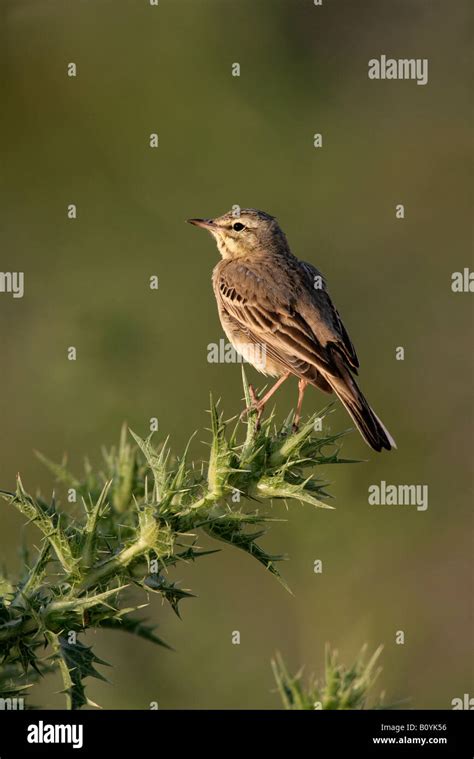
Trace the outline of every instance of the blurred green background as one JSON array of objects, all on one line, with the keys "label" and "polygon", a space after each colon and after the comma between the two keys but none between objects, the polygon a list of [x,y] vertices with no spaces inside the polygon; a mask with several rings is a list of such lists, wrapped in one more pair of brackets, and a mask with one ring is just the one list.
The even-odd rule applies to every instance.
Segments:
[{"label": "blurred green background", "polygon": [[[33,455],[34,448],[57,460],[67,450],[72,467],[79,469],[83,453],[98,463],[100,445],[116,442],[123,419],[144,435],[153,416],[179,453],[193,430],[206,428],[209,390],[219,398],[228,416],[240,411],[242,391],[239,366],[207,363],[207,345],[222,337],[209,277],[219,255],[210,236],[183,223],[187,217],[220,215],[235,203],[260,208],[277,216],[296,254],[318,266],[326,274],[331,292],[360,354],[362,388],[398,442],[398,452],[374,455],[355,432],[344,442],[344,454],[368,461],[327,471],[337,509],[333,513],[274,504],[275,515],[289,517],[265,538],[266,548],[291,555],[283,569],[293,597],[245,554],[227,549],[171,575],[200,596],[182,604],[183,622],[153,599],[150,614],[175,653],[115,633],[96,634],[97,653],[113,664],[112,687],[92,680],[89,697],[109,708],[146,708],[154,700],[163,708],[266,708],[279,706],[268,662],[278,648],[292,669],[322,670],[324,642],[331,641],[348,664],[365,640],[372,649],[384,642],[382,685],[390,701],[409,696],[413,707],[450,708],[452,699],[472,690],[472,335],[471,296],[451,293],[451,273],[471,264],[468,68],[470,64],[467,2],[386,0],[313,4],[312,0],[163,0],[154,8],[145,0],[1,0],[2,122],[1,269],[25,272],[25,298],[0,295],[1,399],[0,487],[12,488],[17,470],[28,489],[50,492],[54,482]],[[392,484],[429,484],[429,508],[425,513],[408,506],[368,506],[367,488],[383,479]],[[381,56],[429,58],[429,82],[368,80],[367,62]],[[1,507],[1,561],[15,571],[23,520],[4,503]],[[34,702],[62,708],[58,683],[47,681]],[[297,398],[295,381],[276,396],[278,416],[285,417]],[[311,389],[304,400],[307,414],[322,407],[328,398]],[[348,427],[348,417],[340,407],[331,422],[334,431]],[[195,459],[207,456],[203,431],[192,444]],[[68,221],[66,207],[77,203],[78,219]],[[404,203],[406,219],[395,219],[395,204]],[[147,146],[151,132],[159,133],[159,149]],[[77,63],[77,78],[66,77],[67,63]],[[313,148],[314,132],[323,134],[323,149]],[[396,630],[405,630],[405,646],[395,645]],[[69,345],[77,347],[77,362],[66,360]],[[152,274],[159,275],[159,291],[148,289]],[[233,629],[241,631],[241,646],[230,643]],[[405,361],[394,360],[396,346],[405,347]],[[323,560],[323,574],[313,574],[314,559]],[[233,61],[241,64],[241,77],[230,76]]]}]

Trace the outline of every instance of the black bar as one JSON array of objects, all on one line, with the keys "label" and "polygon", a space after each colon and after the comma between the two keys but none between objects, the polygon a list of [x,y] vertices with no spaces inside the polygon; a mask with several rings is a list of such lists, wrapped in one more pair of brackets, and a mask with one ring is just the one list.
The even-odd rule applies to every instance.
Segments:
[{"label": "black bar", "polygon": [[[175,746],[174,752],[212,755],[217,752],[222,756],[230,750],[254,756],[257,748],[263,749],[267,757],[275,746],[275,756],[327,757],[327,750],[335,750],[337,756],[390,756],[449,757],[472,759],[474,755],[473,724],[471,711],[432,710],[362,711],[174,711],[170,710],[124,711],[82,711],[74,712],[42,710],[0,711],[0,759],[20,759],[24,756],[75,757],[104,756],[123,756],[133,751],[133,758],[147,753],[153,757],[162,755],[165,748]],[[48,738],[69,739],[77,744],[77,749],[70,743],[50,743]],[[30,743],[28,739],[43,739],[42,743]]]}]

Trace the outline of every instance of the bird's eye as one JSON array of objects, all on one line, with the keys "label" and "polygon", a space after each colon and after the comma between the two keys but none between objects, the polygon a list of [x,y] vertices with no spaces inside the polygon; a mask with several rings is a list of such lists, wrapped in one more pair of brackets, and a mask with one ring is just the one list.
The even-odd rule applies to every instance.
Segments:
[{"label": "bird's eye", "polygon": [[238,232],[242,231],[245,227],[242,223],[238,222],[237,222],[233,224],[233,229]]}]

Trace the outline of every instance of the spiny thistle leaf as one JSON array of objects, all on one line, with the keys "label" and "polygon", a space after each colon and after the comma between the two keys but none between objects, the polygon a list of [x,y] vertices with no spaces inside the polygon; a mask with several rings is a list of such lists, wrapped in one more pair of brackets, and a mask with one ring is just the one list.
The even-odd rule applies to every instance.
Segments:
[{"label": "spiny thistle leaf", "polygon": [[169,645],[156,635],[155,631],[156,627],[153,625],[146,624],[146,620],[142,620],[127,616],[122,616],[118,619],[105,619],[100,625],[100,627],[127,632],[143,639],[171,650],[173,649]]},{"label": "spiny thistle leaf", "polygon": [[127,428],[125,424],[122,427],[118,454],[114,468],[113,491],[112,503],[114,508],[118,513],[122,513],[129,507],[133,492],[133,488],[136,472],[137,465],[136,458],[136,451],[127,441]]},{"label": "spiny thistle leaf", "polygon": [[333,509],[334,507],[317,499],[309,492],[305,482],[301,484],[294,484],[287,482],[281,475],[278,474],[267,477],[262,477],[257,484],[257,490],[258,494],[265,498],[280,498],[295,499],[310,504],[319,508],[329,509]]},{"label": "spiny thistle leaf", "polygon": [[143,581],[142,585],[148,590],[159,593],[166,599],[177,616],[180,617],[179,607],[179,602],[185,598],[190,598],[195,596],[190,592],[177,587],[176,583],[169,583],[161,575],[155,574],[151,574]]},{"label": "spiny thistle leaf", "polygon": [[99,605],[108,605],[109,600],[128,586],[120,586],[118,587],[109,589],[101,593],[85,595],[80,597],[67,597],[63,600],[59,600],[53,601],[46,606],[43,615],[47,623],[48,629],[52,629],[60,627],[61,623],[64,619],[65,615],[78,615],[82,617],[84,613],[89,611]]},{"label": "spiny thistle leaf", "polygon": [[[61,672],[69,708],[80,708],[90,702],[85,693],[84,679],[97,673],[92,665],[99,662],[89,647],[69,642],[67,636],[91,629],[125,630],[155,643],[166,646],[149,625],[129,614],[142,606],[125,607],[124,595],[142,593],[148,603],[152,593],[159,593],[178,615],[180,601],[193,595],[167,576],[183,562],[191,562],[216,551],[196,548],[198,530],[220,542],[241,549],[258,561],[287,588],[275,565],[286,556],[269,554],[259,543],[273,520],[261,499],[285,498],[328,509],[325,480],[313,475],[319,464],[341,463],[337,447],[340,436],[323,433],[321,423],[330,411],[329,407],[307,421],[296,434],[292,430],[293,414],[277,429],[273,413],[258,424],[244,371],[244,393],[248,410],[244,438],[240,440],[241,423],[226,422],[211,398],[211,443],[208,463],[188,463],[191,438],[183,455],[173,460],[166,440],[157,449],[150,440],[130,431],[136,445],[126,440],[126,427],[122,428],[118,447],[102,448],[103,466],[97,470],[86,458],[81,479],[68,471],[65,459],[58,465],[39,455],[71,499],[71,489],[84,501],[84,512],[72,518],[68,509],[62,510],[53,496],[52,502],[27,494],[19,477],[15,493],[0,490],[0,497],[17,508],[31,525],[39,529],[42,539],[36,560],[31,563],[25,550],[18,580],[0,576],[0,666],[13,672],[8,687],[22,687],[46,669],[38,654],[46,642],[52,651],[51,667]],[[359,700],[367,680],[354,678],[350,689],[347,679],[337,684],[338,693],[344,691],[347,708]],[[328,699],[337,667],[328,665]]]},{"label": "spiny thistle leaf", "polygon": [[25,601],[40,587],[45,577],[48,563],[51,559],[51,553],[52,549],[51,545],[48,541],[44,540],[36,561],[33,567],[27,569],[25,580],[19,583],[17,593],[12,603],[12,606],[25,605]]},{"label": "spiny thistle leaf", "polygon": [[109,480],[104,486],[96,503],[93,507],[87,510],[87,518],[84,526],[79,545],[79,550],[80,566],[86,569],[90,568],[93,564],[96,558],[96,551],[98,540],[98,523],[106,504],[106,498],[113,480]]},{"label": "spiny thistle leaf", "polygon": [[290,589],[286,582],[281,576],[274,563],[283,560],[287,557],[280,555],[270,555],[260,546],[255,541],[264,534],[264,530],[251,534],[245,533],[240,526],[228,521],[215,521],[202,528],[212,537],[235,547],[239,548],[252,556],[267,569],[270,573],[274,575],[287,591],[291,593]]},{"label": "spiny thistle leaf", "polygon": [[232,453],[225,436],[225,425],[222,420],[222,415],[219,415],[211,397],[211,425],[212,439],[207,478],[209,492],[207,498],[214,501],[220,499],[226,492],[226,488],[232,457]]},{"label": "spiny thistle leaf", "polygon": [[57,513],[53,503],[49,509],[45,509],[39,502],[26,493],[23,487],[20,476],[18,474],[16,493],[10,498],[10,502],[18,508],[18,510],[39,528],[51,545],[57,557],[63,568],[68,574],[72,574],[75,570],[76,562],[71,550],[70,541],[60,525],[61,515]]},{"label": "spiny thistle leaf", "polygon": [[[44,676],[53,672],[55,667],[43,660],[38,660],[36,669],[30,670],[26,676],[22,669],[17,663],[0,664],[0,698],[5,699],[17,699],[21,704],[20,708],[30,709],[34,708],[27,700],[30,694],[31,688]],[[12,704],[5,707],[7,708],[15,708]]]},{"label": "spiny thistle leaf", "polygon": [[86,697],[83,680],[87,677],[93,677],[105,681],[107,680],[95,669],[94,664],[99,664],[108,666],[107,663],[95,656],[90,648],[77,641],[72,644],[64,637],[48,632],[47,637],[53,651],[51,659],[57,663],[63,680],[67,703],[67,708],[72,710],[79,709],[84,705],[99,706]]},{"label": "spiny thistle leaf", "polygon": [[369,707],[369,693],[381,671],[376,665],[383,649],[381,645],[366,663],[366,644],[361,650],[353,665],[348,668],[338,662],[338,653],[327,645],[325,655],[325,673],[323,679],[317,680],[313,677],[304,685],[302,669],[295,675],[290,675],[283,659],[278,652],[272,662],[272,669],[284,708],[291,710],[345,710],[391,708],[383,704],[384,698],[383,694]]},{"label": "spiny thistle leaf", "polygon": [[169,476],[167,470],[167,461],[169,456],[169,452],[166,439],[159,454],[156,451],[151,442],[153,432],[145,439],[140,438],[137,434],[130,430],[131,434],[145,457],[147,463],[153,474],[155,484],[157,501],[161,501],[166,493],[168,484]]}]

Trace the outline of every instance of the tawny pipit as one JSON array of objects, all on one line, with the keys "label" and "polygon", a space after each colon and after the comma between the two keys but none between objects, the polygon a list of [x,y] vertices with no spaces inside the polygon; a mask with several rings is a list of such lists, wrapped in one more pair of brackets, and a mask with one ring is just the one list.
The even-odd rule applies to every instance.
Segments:
[{"label": "tawny pipit", "polygon": [[285,236],[275,218],[264,212],[253,209],[243,209],[237,217],[231,212],[214,219],[189,219],[190,223],[208,230],[215,239],[222,259],[214,269],[212,280],[222,326],[229,340],[238,352],[264,374],[279,378],[263,398],[258,400],[253,393],[254,406],[260,416],[266,403],[278,387],[291,375],[299,378],[299,391],[295,419],[295,428],[299,421],[305,387],[310,384],[328,393],[335,392],[345,406],[367,443],[376,451],[396,447],[394,440],[369,405],[352,376],[357,373],[359,363],[354,347],[328,294],[323,277],[315,267],[299,260],[292,254]]}]

